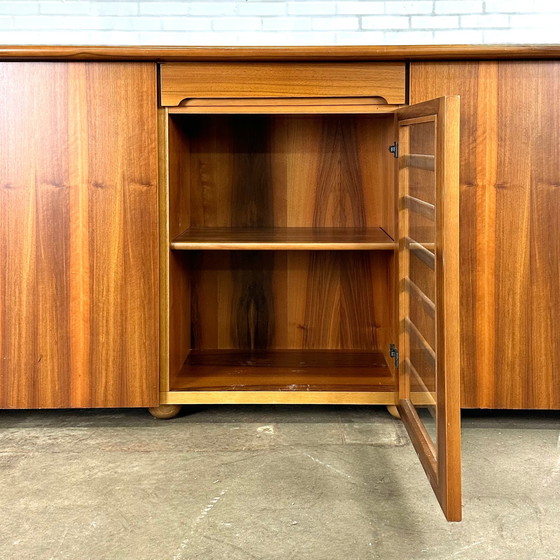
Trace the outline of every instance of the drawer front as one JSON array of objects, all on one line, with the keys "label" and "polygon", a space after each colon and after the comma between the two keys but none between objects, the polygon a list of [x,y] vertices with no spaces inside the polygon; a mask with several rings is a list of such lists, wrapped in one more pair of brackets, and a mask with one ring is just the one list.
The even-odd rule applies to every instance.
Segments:
[{"label": "drawer front", "polygon": [[177,106],[184,100],[200,98],[289,98],[322,97],[382,97],[389,104],[405,104],[405,63],[364,63],[360,62],[340,63],[308,63],[290,62],[274,63],[235,62],[229,63],[193,62],[191,63],[165,63],[161,65],[161,106]]}]

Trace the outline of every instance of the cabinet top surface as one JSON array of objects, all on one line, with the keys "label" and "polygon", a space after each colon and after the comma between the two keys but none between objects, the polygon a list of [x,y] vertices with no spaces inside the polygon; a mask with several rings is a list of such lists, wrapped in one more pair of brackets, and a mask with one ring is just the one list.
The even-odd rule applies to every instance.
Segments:
[{"label": "cabinet top surface", "polygon": [[94,60],[133,61],[201,61],[234,60],[259,61],[306,60],[328,61],[332,60],[351,61],[384,60],[436,60],[501,59],[560,58],[560,44],[553,45],[427,45],[405,46],[296,46],[250,47],[235,46],[225,47],[124,46],[42,46],[0,45],[0,60]]}]

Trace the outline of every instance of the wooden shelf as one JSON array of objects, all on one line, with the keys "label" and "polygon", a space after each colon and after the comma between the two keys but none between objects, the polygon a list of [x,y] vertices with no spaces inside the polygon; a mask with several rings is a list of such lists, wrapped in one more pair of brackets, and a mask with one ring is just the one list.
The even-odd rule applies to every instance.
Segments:
[{"label": "wooden shelf", "polygon": [[394,250],[396,245],[394,240],[381,228],[306,228],[295,227],[287,228],[189,228],[170,243],[172,249],[179,250]]},{"label": "wooden shelf", "polygon": [[395,381],[381,352],[338,350],[273,350],[252,352],[235,350],[205,350],[203,351],[191,351],[183,367],[170,384],[170,391],[286,391],[290,392],[307,391],[383,392],[395,391]]}]

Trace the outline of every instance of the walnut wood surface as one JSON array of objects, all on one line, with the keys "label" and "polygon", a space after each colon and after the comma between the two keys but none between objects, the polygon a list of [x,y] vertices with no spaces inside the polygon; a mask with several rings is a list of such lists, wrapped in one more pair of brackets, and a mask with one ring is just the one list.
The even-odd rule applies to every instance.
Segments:
[{"label": "walnut wood surface", "polygon": [[253,97],[242,99],[236,98],[202,99],[184,99],[178,107],[171,107],[169,111],[172,114],[315,114],[349,114],[353,113],[366,114],[392,113],[398,106],[388,105],[383,97],[338,97],[328,98],[324,97],[272,98],[258,98]]},{"label": "walnut wood surface", "polygon": [[323,114],[376,114],[393,113],[400,105],[358,103],[352,104],[336,104],[332,103],[324,104],[317,103],[313,105],[307,104],[288,104],[285,99],[274,99],[275,105],[253,104],[249,98],[244,105],[233,104],[227,102],[220,105],[194,105],[188,104],[177,107],[170,107],[170,114],[268,114],[283,114],[287,115],[304,114],[312,115]]},{"label": "walnut wood surface", "polygon": [[380,228],[306,228],[295,227],[291,228],[190,228],[172,240],[171,248],[178,250],[194,250],[198,249],[221,250],[235,249],[240,250],[387,250],[395,250],[395,241],[391,238]]},{"label": "walnut wood surface", "polygon": [[393,159],[387,150],[393,139],[393,115],[349,115],[289,116],[240,115],[172,115],[170,127],[175,131],[174,152],[174,179],[171,184],[171,220],[172,238],[189,227],[381,227],[390,235],[394,235],[393,194]]},{"label": "walnut wood surface", "polygon": [[328,98],[345,97],[381,97],[389,104],[403,104],[405,100],[405,64],[400,62],[363,63],[357,62],[332,63],[292,62],[270,64],[261,62],[239,62],[232,61],[223,63],[215,62],[166,63],[160,65],[160,100],[162,106],[177,106],[184,100],[206,98],[287,98],[324,97]]},{"label": "walnut wood surface", "polygon": [[[170,159],[170,234],[177,235],[185,229],[216,237],[216,243],[231,240],[232,228],[262,240],[262,231],[294,231],[329,232],[338,231],[347,238],[379,224],[394,232],[394,215],[391,211],[394,160],[386,149],[393,140],[393,116],[294,116],[173,116],[169,119]],[[187,355],[188,349],[385,349],[393,338],[393,250],[381,256],[364,251],[295,251],[189,251],[189,255],[176,253],[171,257],[170,286],[179,299],[171,304],[170,332],[183,333],[171,340],[170,376],[180,369],[179,357]],[[190,290],[189,331],[183,320],[188,307],[181,301]],[[383,234],[390,250],[395,242]]]},{"label": "walnut wood surface", "polygon": [[411,101],[415,102],[444,94],[459,94],[461,98],[461,301],[463,406],[498,408],[560,408],[560,372],[556,366],[560,361],[560,292],[558,281],[560,262],[560,146],[557,133],[560,123],[558,96],[560,89],[560,64],[552,61],[514,62],[413,63],[411,69]]},{"label": "walnut wood surface", "polygon": [[163,306],[161,322],[163,337],[161,347],[161,357],[162,361],[160,386],[162,391],[167,390],[169,381],[169,373],[178,371],[182,366],[191,347],[191,298],[188,261],[168,249],[171,239],[179,234],[190,225],[190,175],[187,171],[190,162],[187,155],[189,147],[188,138],[174,120],[169,119],[167,109],[160,110],[160,145],[163,151],[160,159],[164,168],[160,174],[161,180],[162,196],[160,226],[162,269],[162,284]]},{"label": "walnut wood surface", "polygon": [[243,349],[247,350],[296,349],[384,349],[392,332],[391,302],[391,251],[191,251],[181,254],[190,266],[191,306],[191,344],[193,349]]},{"label": "walnut wood surface", "polygon": [[279,104],[293,109],[302,106],[308,106],[316,110],[322,106],[334,106],[340,108],[345,107],[350,110],[354,105],[361,105],[394,110],[394,107],[387,106],[385,100],[380,97],[309,97],[285,98],[265,98],[251,97],[242,99],[238,98],[216,98],[212,99],[206,98],[187,99],[178,107],[170,108],[170,113],[180,113],[182,109],[201,107],[216,109],[223,106],[240,107],[244,107],[248,105],[255,106],[266,107],[269,111],[273,111]]},{"label": "walnut wood surface", "polygon": [[33,46],[5,45],[0,47],[0,59],[13,60],[113,60],[181,61],[260,60],[265,61],[288,60],[347,60],[351,61],[386,60],[402,60],[503,59],[560,58],[560,46],[556,45],[433,45],[377,46],[323,46],[219,47],[137,46]]},{"label": "walnut wood surface", "polygon": [[0,408],[147,406],[157,404],[158,344],[157,171],[155,65],[147,63],[6,63],[0,64],[0,262],[0,339],[1,343]]},{"label": "walnut wood surface", "polygon": [[382,354],[378,352],[366,352],[326,350],[312,351],[293,350],[252,352],[207,350],[202,352],[193,351],[189,355],[182,370],[171,381],[171,390],[210,391],[330,391],[342,390],[349,392],[378,391],[387,392],[395,389],[395,381]]}]

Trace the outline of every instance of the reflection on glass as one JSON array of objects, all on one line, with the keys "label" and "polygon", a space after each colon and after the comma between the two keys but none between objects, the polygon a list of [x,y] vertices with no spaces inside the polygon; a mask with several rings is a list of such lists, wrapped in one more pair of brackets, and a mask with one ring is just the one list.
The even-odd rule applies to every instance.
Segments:
[{"label": "reflection on glass", "polygon": [[435,406],[428,406],[424,407],[420,406],[416,406],[416,410],[423,424],[431,438],[434,443],[437,441]]},{"label": "reflection on glass", "polygon": [[405,214],[404,246],[406,251],[403,285],[407,303],[404,324],[408,346],[404,365],[410,378],[410,398],[435,445],[436,441],[436,351],[437,347],[435,305],[436,299],[436,184],[435,119],[422,122],[405,124],[401,133],[405,139],[401,148],[402,159],[400,164],[404,174],[406,188],[403,207]]}]

